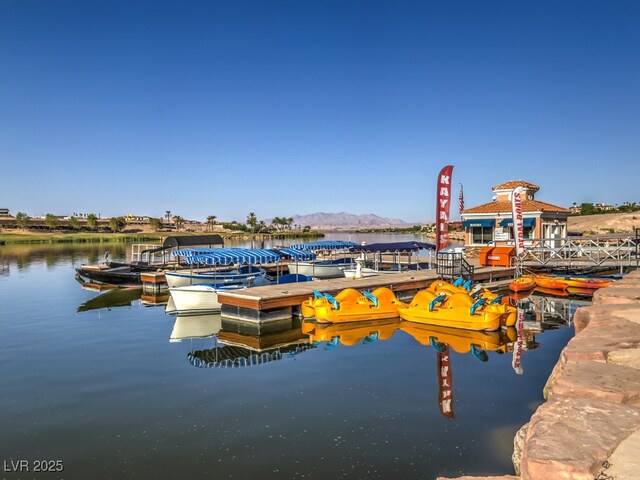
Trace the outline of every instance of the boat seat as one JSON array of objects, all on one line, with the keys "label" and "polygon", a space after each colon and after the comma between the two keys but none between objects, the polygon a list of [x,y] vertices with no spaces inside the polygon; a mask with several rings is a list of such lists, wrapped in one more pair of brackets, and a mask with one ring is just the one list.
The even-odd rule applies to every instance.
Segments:
[{"label": "boat seat", "polygon": [[328,293],[325,293],[324,296],[333,306],[335,310],[339,310],[340,305],[338,301],[332,295]]},{"label": "boat seat", "polygon": [[474,302],[470,309],[470,315],[474,315],[477,308],[478,308],[486,304],[486,301],[483,297],[475,302]]},{"label": "boat seat", "polygon": [[374,307],[377,307],[379,303],[379,301],[377,297],[370,292],[368,291],[364,291],[362,292],[364,296],[364,297],[371,301],[372,302]]}]

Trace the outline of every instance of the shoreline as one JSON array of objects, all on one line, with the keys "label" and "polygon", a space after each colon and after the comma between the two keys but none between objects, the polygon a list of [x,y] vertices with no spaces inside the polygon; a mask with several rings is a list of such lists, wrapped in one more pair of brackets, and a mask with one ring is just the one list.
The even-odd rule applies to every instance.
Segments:
[{"label": "shoreline", "polygon": [[437,477],[437,480],[547,480],[556,478],[584,480],[602,479],[613,480],[631,480],[637,477],[640,465],[640,271],[636,270],[608,286],[594,293],[592,305],[578,309],[574,316],[575,335],[564,348],[543,390],[545,402],[536,409],[529,422],[518,431],[514,439],[513,460],[515,475]]}]

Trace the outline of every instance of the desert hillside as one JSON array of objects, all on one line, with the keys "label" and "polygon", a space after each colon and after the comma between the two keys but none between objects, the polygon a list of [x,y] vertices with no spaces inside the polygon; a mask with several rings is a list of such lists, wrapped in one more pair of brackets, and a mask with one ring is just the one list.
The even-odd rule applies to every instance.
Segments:
[{"label": "desert hillside", "polygon": [[581,232],[585,234],[634,233],[636,228],[640,228],[640,212],[624,213],[604,214],[580,216],[571,216],[568,220],[568,230],[571,232]]}]

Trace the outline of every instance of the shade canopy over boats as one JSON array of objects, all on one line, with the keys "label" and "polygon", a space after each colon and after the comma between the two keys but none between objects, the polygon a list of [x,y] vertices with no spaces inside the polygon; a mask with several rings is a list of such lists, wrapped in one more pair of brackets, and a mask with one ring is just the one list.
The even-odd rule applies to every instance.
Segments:
[{"label": "shade canopy over boats", "polygon": [[423,242],[412,241],[410,242],[374,243],[376,244],[358,245],[350,248],[349,251],[353,253],[412,253],[417,252],[420,250],[436,250],[436,245],[434,244]]},{"label": "shade canopy over boats", "polygon": [[224,240],[220,235],[216,234],[210,235],[198,235],[170,236],[165,238],[162,245],[155,248],[145,250],[141,252],[142,254],[153,253],[174,248],[179,249],[179,248],[200,246],[201,247],[213,247],[217,246],[224,247]]},{"label": "shade canopy over boats", "polygon": [[214,248],[212,249],[184,249],[173,251],[170,255],[182,257],[185,262],[189,264],[220,265],[220,266],[252,264],[278,263],[283,257],[277,252],[270,249],[221,248]]}]

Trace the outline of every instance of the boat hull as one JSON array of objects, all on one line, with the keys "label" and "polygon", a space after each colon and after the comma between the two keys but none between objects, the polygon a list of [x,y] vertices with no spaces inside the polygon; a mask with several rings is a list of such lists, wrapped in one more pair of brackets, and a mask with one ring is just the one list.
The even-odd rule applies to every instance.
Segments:
[{"label": "boat hull", "polygon": [[317,323],[344,323],[370,320],[394,318],[398,316],[398,308],[407,306],[396,298],[395,294],[388,288],[382,287],[375,290],[368,296],[352,288],[345,289],[335,296],[335,303],[326,297],[312,298],[304,302],[301,307],[302,314],[307,318],[315,317]]},{"label": "boat hull", "polygon": [[266,277],[266,272],[261,269],[262,271],[243,274],[236,272],[238,271],[197,273],[193,272],[165,272],[166,281],[169,288],[175,288],[193,285],[200,285],[215,284],[219,285],[228,284],[242,284],[247,285],[252,283],[259,279]]},{"label": "boat hull", "polygon": [[189,286],[177,287],[169,289],[176,313],[186,314],[200,312],[219,312],[221,309],[221,305],[218,300],[218,292],[222,290],[230,290],[244,288],[241,286],[225,286],[203,285],[191,285]]},{"label": "boat hull", "polygon": [[289,273],[294,274],[300,274],[320,279],[339,278],[343,276],[343,271],[345,268],[349,268],[353,265],[353,261],[347,261],[343,262],[293,262],[288,264]]},{"label": "boat hull", "polygon": [[530,276],[524,276],[514,280],[514,281],[509,284],[509,290],[515,292],[522,292],[532,290],[536,285],[535,279]]}]

